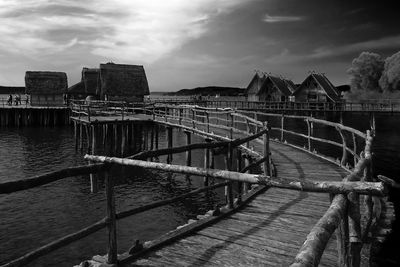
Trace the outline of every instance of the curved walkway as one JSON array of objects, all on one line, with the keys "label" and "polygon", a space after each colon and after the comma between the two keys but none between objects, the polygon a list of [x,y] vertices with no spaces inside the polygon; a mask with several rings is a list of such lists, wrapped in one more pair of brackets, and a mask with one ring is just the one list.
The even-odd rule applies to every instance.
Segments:
[{"label": "curved walkway", "polygon": [[[129,266],[287,266],[291,264],[311,229],[323,215],[330,205],[329,194],[310,193],[274,188],[270,188],[263,193],[259,195],[239,211],[212,225],[145,256],[133,262]],[[273,163],[276,167],[278,177],[298,179],[339,181],[348,174],[345,170],[334,164],[302,150],[277,142],[270,142]],[[337,253],[335,235],[333,235],[321,259],[320,266],[337,266]],[[254,150],[261,152],[261,146],[253,142]]]}]

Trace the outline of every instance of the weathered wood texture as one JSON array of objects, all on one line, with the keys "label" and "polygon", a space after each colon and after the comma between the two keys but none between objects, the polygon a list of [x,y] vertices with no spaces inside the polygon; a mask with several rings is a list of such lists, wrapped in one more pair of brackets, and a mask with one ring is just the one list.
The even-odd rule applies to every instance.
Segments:
[{"label": "weathered wood texture", "polygon": [[[330,204],[329,195],[286,190],[277,188],[270,188],[264,193],[258,196],[242,210],[230,216],[225,219],[197,232],[155,252],[135,261],[131,266],[164,266],[169,265],[182,266],[288,266],[293,262],[301,246],[313,227],[329,208]],[[275,166],[278,177],[282,177],[310,181],[320,180],[331,181],[341,181],[348,173],[338,166],[312,155],[272,141],[270,145]],[[319,266],[336,266],[338,257],[335,236],[328,241]],[[320,170],[314,172],[310,166],[321,166]],[[256,146],[254,150],[263,150],[262,146]]]}]

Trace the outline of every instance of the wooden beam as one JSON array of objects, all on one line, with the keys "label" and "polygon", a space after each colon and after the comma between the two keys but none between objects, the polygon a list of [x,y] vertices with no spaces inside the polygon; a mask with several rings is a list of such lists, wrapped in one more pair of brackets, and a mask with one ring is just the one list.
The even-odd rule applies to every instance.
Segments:
[{"label": "wooden beam", "polygon": [[202,176],[209,175],[210,177],[235,181],[239,181],[276,187],[302,191],[340,194],[352,192],[360,194],[368,194],[380,196],[384,196],[387,194],[387,190],[382,182],[331,182],[325,181],[317,182],[300,180],[296,180],[284,178],[276,178],[272,179],[268,176],[262,175],[250,174],[214,169],[206,169],[202,168],[151,162],[121,158],[90,155],[85,155],[84,159],[96,162],[107,163],[129,166],[136,166],[164,171]]}]

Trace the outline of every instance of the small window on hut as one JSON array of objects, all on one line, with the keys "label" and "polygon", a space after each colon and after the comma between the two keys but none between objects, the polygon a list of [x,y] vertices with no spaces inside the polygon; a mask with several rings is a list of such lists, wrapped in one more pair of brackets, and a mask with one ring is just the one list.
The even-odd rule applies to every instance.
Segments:
[{"label": "small window on hut", "polygon": [[315,93],[308,93],[307,97],[309,101],[316,101],[317,99],[317,94]]}]

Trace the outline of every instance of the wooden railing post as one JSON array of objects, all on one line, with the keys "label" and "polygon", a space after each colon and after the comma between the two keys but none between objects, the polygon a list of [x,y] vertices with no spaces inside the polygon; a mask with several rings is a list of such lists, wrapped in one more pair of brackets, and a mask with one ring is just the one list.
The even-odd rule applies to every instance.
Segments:
[{"label": "wooden railing post", "polygon": [[90,110],[90,106],[88,104],[87,108],[88,118],[89,123],[91,121]]},{"label": "wooden railing post", "polygon": [[[167,127],[167,146],[168,148],[172,148],[173,144],[173,128],[171,127]],[[173,158],[172,154],[168,154],[167,157],[167,164],[170,164],[171,163]]]},{"label": "wooden railing post", "polygon": [[282,143],[284,139],[284,117],[285,119],[284,114],[282,114],[281,119],[281,135],[280,139]]},{"label": "wooden railing post", "polygon": [[359,267],[360,265],[361,258],[360,254],[362,246],[361,234],[360,211],[360,199],[358,194],[352,192],[348,194],[349,206],[348,212],[349,232],[349,261],[349,266],[354,267]]},{"label": "wooden railing post", "polygon": [[108,250],[107,248],[108,254],[107,263],[112,264],[117,264],[117,248],[116,225],[116,218],[115,213],[116,209],[115,207],[114,184],[113,180],[109,174],[107,170],[105,173],[105,185],[106,201],[107,205],[106,210],[108,234]]},{"label": "wooden railing post", "polygon": [[[92,141],[91,139],[92,144],[91,147],[91,151],[92,155],[96,155],[96,146],[97,148],[96,139],[96,128],[98,128],[94,125],[91,125],[91,135]],[[97,193],[98,191],[98,180],[96,174],[92,173],[90,175],[91,193]],[[90,166],[90,161],[89,164]],[[88,141],[89,143],[89,140]]]},{"label": "wooden railing post", "polygon": [[[239,173],[242,169],[242,153],[240,149],[237,149],[237,170]],[[238,182],[237,185],[238,198],[237,199],[239,205],[242,201],[243,187],[243,182]]]},{"label": "wooden railing post", "polygon": [[306,121],[307,125],[307,129],[308,139],[307,137],[308,143],[308,150],[311,151],[311,127],[310,122],[307,118]]},{"label": "wooden railing post", "polygon": [[[233,208],[233,196],[232,181],[229,181],[228,185],[226,186],[225,187],[225,196],[228,208]],[[232,149],[231,143],[228,144],[227,153],[225,157],[225,161],[226,169],[228,170],[232,170],[232,159],[233,147]]]},{"label": "wooden railing post", "polygon": [[206,117],[207,129],[207,133],[211,132],[210,131],[210,127],[209,122],[210,124],[209,118],[209,114],[206,110],[205,114],[206,112]]},{"label": "wooden railing post", "polygon": [[345,135],[343,133],[340,128],[336,127],[336,129],[339,133],[341,137],[342,141],[342,158],[340,164],[341,166],[345,166],[347,161],[347,147]]},{"label": "wooden railing post", "polygon": [[267,130],[266,131],[263,136],[263,144],[264,142],[263,149],[263,154],[265,158],[265,160],[263,164],[264,171],[264,175],[272,177],[271,172],[272,174],[272,169],[270,165],[270,151],[269,138],[269,134],[268,127],[266,122],[264,122],[263,125],[263,130]]},{"label": "wooden railing post", "polygon": [[354,133],[352,133],[353,147],[353,153],[354,153],[353,157],[354,163],[354,167],[356,166],[357,162],[357,142],[356,137]]},{"label": "wooden railing post", "polygon": [[348,206],[346,201],[346,206],[341,220],[336,231],[337,246],[338,254],[338,266],[341,267],[347,267],[349,258],[348,259],[349,241],[349,232],[348,215],[347,217],[348,211]]}]

